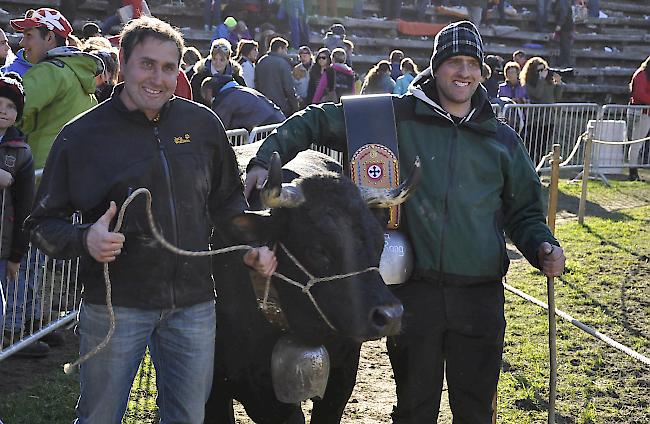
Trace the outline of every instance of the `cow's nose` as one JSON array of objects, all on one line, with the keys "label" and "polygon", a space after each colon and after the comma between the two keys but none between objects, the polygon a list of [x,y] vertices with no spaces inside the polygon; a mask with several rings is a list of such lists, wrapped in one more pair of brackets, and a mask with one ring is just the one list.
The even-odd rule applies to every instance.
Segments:
[{"label": "cow's nose", "polygon": [[401,305],[383,306],[373,308],[370,315],[370,325],[378,332],[380,336],[389,336],[398,334],[401,329],[401,323],[404,307]]}]

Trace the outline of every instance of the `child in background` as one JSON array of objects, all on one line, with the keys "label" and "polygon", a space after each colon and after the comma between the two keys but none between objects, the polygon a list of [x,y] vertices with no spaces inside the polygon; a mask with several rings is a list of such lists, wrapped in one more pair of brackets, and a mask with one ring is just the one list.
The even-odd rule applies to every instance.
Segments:
[{"label": "child in background", "polygon": [[[23,328],[25,315],[24,306],[30,301],[23,298],[26,292],[24,273],[20,273],[20,266],[28,247],[28,235],[22,231],[22,224],[30,212],[34,197],[35,184],[33,156],[24,136],[13,124],[21,117],[24,105],[24,92],[19,74],[10,73],[0,77],[0,186],[3,190],[2,199],[2,215],[4,219],[1,225],[0,258],[0,280],[2,281],[0,298],[5,298],[0,308],[0,321],[3,325],[5,344],[20,337]],[[19,352],[16,356],[31,357],[41,357],[47,355],[49,348],[47,344],[37,341]]]}]

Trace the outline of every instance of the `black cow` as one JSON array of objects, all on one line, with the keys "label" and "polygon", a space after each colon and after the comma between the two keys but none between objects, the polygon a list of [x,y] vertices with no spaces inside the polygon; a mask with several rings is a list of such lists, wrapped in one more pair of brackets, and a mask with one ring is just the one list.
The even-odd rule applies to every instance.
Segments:
[{"label": "black cow", "polygon": [[[371,271],[339,280],[317,283],[310,290],[323,315],[301,289],[274,277],[271,286],[274,305],[283,311],[270,321],[259,307],[259,299],[263,297],[265,282],[251,282],[251,272],[241,264],[241,253],[214,256],[215,281],[217,290],[217,330],[213,390],[206,407],[206,423],[234,423],[232,399],[237,399],[243,404],[249,417],[258,423],[305,422],[299,404],[280,403],[275,397],[271,377],[271,354],[277,340],[284,334],[291,333],[306,343],[325,346],[330,354],[331,370],[324,399],[314,401],[311,423],[339,423],[355,383],[361,342],[394,334],[400,330],[402,306],[387,288],[378,271]],[[250,214],[237,220],[234,229],[217,231],[215,248],[243,240],[260,240],[272,243],[281,242],[309,272],[318,277],[350,273],[378,265],[383,246],[383,228],[367,205],[383,206],[404,201],[412,187],[407,183],[394,190],[366,192],[364,200],[359,189],[347,178],[340,175],[341,166],[325,155],[312,151],[300,153],[297,158],[285,166],[283,179],[280,173],[280,163],[277,154],[269,167],[269,178],[260,195],[271,208],[268,214]],[[281,248],[277,248],[278,272],[304,284],[308,278]],[[240,165],[247,162],[259,145],[236,147]],[[293,186],[281,188],[281,179],[290,180],[297,175],[301,176]]]}]

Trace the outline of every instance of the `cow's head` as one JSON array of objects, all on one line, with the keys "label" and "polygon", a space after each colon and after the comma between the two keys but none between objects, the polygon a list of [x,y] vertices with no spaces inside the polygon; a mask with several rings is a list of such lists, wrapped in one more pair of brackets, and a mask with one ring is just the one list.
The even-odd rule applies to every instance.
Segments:
[{"label": "cow's head", "polygon": [[[279,263],[278,272],[303,286],[309,283],[309,274],[318,278],[336,277],[327,281],[316,281],[308,292],[278,277],[273,277],[273,286],[279,297],[281,307],[291,330],[305,340],[320,344],[330,336],[340,334],[361,341],[395,334],[400,331],[403,308],[384,283],[377,269],[384,244],[384,229],[369,206],[386,207],[403,202],[412,190],[414,178],[410,178],[395,190],[361,190],[347,178],[333,173],[318,175],[296,180],[291,184],[281,185],[280,159],[275,154],[269,165],[269,176],[261,194],[262,199],[271,209],[271,216],[248,215],[235,221],[239,228],[253,229],[256,237],[283,243],[288,253],[279,246],[276,251]],[[346,274],[355,274],[347,277],[335,278]]]}]

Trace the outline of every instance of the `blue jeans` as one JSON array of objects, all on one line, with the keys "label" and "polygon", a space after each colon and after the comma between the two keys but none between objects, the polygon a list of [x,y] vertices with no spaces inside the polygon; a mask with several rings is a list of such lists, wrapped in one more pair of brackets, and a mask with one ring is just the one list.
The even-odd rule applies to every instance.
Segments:
[{"label": "blue jeans", "polygon": [[352,14],[354,18],[363,18],[363,11],[364,1],[362,0],[355,0],[353,4],[353,12]]},{"label": "blue jeans", "polygon": [[599,4],[600,0],[589,0],[587,4],[588,14],[588,16],[598,18],[599,16],[600,8]]},{"label": "blue jeans", "polygon": [[548,13],[547,0],[536,0],[537,8],[537,21],[536,23],[538,32],[544,32],[547,24]]},{"label": "blue jeans", "polygon": [[110,34],[110,31],[112,27],[117,26],[121,24],[121,21],[117,14],[113,14],[105,19],[100,25],[100,29],[103,35],[104,34]]},{"label": "blue jeans", "polygon": [[303,24],[305,13],[304,0],[288,0],[286,3],[286,12],[291,33],[291,46],[296,49],[303,44],[308,44],[308,40],[302,40],[302,34]]},{"label": "blue jeans", "polygon": [[[35,248],[32,248],[30,255],[25,255],[21,261],[18,276],[18,281],[7,281],[6,274],[7,259],[0,260],[0,279],[2,282],[2,289],[6,306],[4,318],[4,329],[19,333],[27,320],[36,322],[40,320],[41,312],[41,302],[39,292],[40,280],[44,258],[42,254],[37,256]],[[0,323],[3,322],[2,310],[0,308]],[[38,266],[35,270],[35,260],[38,260]],[[26,271],[29,265],[29,272]]]},{"label": "blue jeans", "polygon": [[[204,417],[204,405],[210,393],[213,375],[214,345],[216,326],[214,300],[189,307],[176,309],[154,310],[120,307],[115,307],[116,329],[107,347],[80,366],[80,395],[76,408],[76,424],[120,424],[127,406],[129,394],[135,375],[148,347],[156,371],[157,401],[161,423],[166,424],[182,423],[187,424],[202,424]],[[109,324],[106,305],[87,304],[82,302],[79,318],[80,354],[84,354],[99,344],[108,332]]]},{"label": "blue jeans", "polygon": [[221,0],[214,0],[214,11],[212,5],[212,0],[204,0],[204,25],[208,25],[210,28],[214,25],[218,25],[222,22],[221,13]]}]

